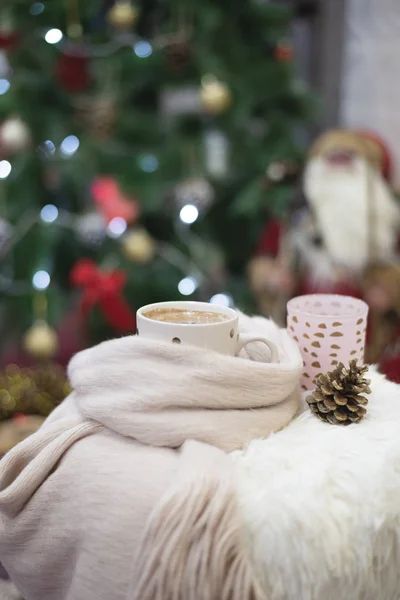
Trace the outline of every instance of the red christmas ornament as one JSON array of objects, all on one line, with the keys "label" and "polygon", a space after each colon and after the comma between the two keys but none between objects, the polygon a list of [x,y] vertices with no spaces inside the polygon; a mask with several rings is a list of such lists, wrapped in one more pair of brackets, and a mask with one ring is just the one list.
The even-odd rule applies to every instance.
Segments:
[{"label": "red christmas ornament", "polygon": [[118,183],[114,178],[107,176],[103,176],[94,180],[91,186],[91,192],[95,202],[99,210],[107,222],[117,217],[121,217],[129,224],[137,220],[140,212],[140,208],[138,202],[134,199],[127,196],[120,190]]},{"label": "red christmas ornament", "polygon": [[288,62],[292,60],[294,52],[291,44],[285,42],[285,43],[282,42],[276,46],[274,54],[275,58],[280,62]]},{"label": "red christmas ornament", "polygon": [[59,56],[56,65],[56,77],[60,84],[69,92],[81,92],[87,89],[91,82],[91,78],[89,68],[89,61],[87,56],[81,53],[64,53]]},{"label": "red christmas ornament", "polygon": [[11,50],[16,44],[18,40],[18,34],[14,32],[15,33],[7,32],[0,32],[0,50]]},{"label": "red christmas ornament", "polygon": [[82,288],[83,292],[81,307],[83,315],[87,316],[90,311],[95,305],[99,305],[101,311],[108,324],[116,331],[120,333],[134,332],[136,329],[136,317],[122,294],[126,281],[126,274],[122,271],[103,271],[98,268],[94,261],[87,259],[80,259],[74,266],[70,274],[70,278],[72,285]]}]

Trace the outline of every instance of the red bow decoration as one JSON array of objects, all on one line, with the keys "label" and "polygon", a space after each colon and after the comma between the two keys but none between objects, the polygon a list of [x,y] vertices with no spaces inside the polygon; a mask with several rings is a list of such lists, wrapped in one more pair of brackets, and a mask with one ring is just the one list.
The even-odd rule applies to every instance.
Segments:
[{"label": "red bow decoration", "polygon": [[83,288],[82,307],[82,311],[86,316],[92,308],[98,304],[105,319],[110,326],[115,330],[121,333],[134,332],[136,329],[136,319],[135,315],[131,310],[127,302],[122,295],[122,291],[126,281],[126,275],[121,271],[116,270],[107,272],[101,271],[93,261],[89,259],[81,259],[74,266],[70,274],[71,283],[76,286]]}]

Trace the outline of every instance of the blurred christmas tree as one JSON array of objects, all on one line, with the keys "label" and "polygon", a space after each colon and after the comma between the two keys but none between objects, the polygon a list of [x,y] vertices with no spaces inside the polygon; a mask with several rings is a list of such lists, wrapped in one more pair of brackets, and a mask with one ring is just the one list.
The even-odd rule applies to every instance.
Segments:
[{"label": "blurred christmas tree", "polygon": [[30,354],[44,359],[55,356],[62,331],[70,333],[71,315],[82,309],[89,342],[135,330],[134,309],[148,302],[186,298],[236,304],[247,309],[253,305],[246,284],[246,267],[257,243],[259,232],[271,214],[283,211],[290,199],[302,155],[293,134],[312,114],[314,102],[295,75],[290,37],[290,11],[283,3],[233,0],[115,0],[80,0],[50,1],[3,0],[0,10],[0,339],[16,337]]}]

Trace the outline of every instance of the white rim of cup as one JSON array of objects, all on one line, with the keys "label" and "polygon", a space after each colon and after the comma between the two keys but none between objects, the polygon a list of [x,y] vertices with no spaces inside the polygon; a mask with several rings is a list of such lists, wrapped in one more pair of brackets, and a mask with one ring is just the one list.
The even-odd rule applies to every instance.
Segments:
[{"label": "white rim of cup", "polygon": [[[144,306],[137,310],[137,316],[139,316],[147,321],[154,322],[164,326],[189,327],[213,327],[235,321],[238,317],[238,313],[232,308],[204,302],[178,300],[176,301],[168,301],[152,303]],[[167,321],[158,321],[148,317],[144,314],[145,312],[159,308],[174,308],[184,310],[181,305],[191,306],[193,310],[221,313],[229,317],[228,319],[223,321],[210,323],[179,323]]]},{"label": "white rim of cup", "polygon": [[[307,294],[298,296],[288,301],[287,306],[287,311],[295,314],[309,317],[330,318],[340,318],[343,320],[364,316],[368,313],[369,305],[362,300],[351,296],[336,294]],[[340,314],[340,315],[328,313],[328,314],[316,311],[311,312],[294,306],[294,302],[303,300],[306,298],[324,301],[322,300],[326,298],[326,296],[330,296],[334,302],[335,297],[341,306],[345,302],[351,303],[354,305],[359,306],[361,312],[354,314]]]}]

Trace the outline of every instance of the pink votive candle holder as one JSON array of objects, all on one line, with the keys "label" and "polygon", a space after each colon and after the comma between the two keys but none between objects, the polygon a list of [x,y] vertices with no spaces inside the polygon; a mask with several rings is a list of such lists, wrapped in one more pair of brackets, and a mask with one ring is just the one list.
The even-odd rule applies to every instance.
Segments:
[{"label": "pink votive candle holder", "polygon": [[315,388],[316,380],[319,374],[333,370],[340,361],[346,365],[353,359],[357,359],[358,363],[363,365],[367,325],[368,305],[361,300],[348,296],[328,294],[312,294],[292,298],[287,305],[287,327],[292,338],[297,342],[303,358],[304,368],[300,383],[303,390],[311,390]]}]

